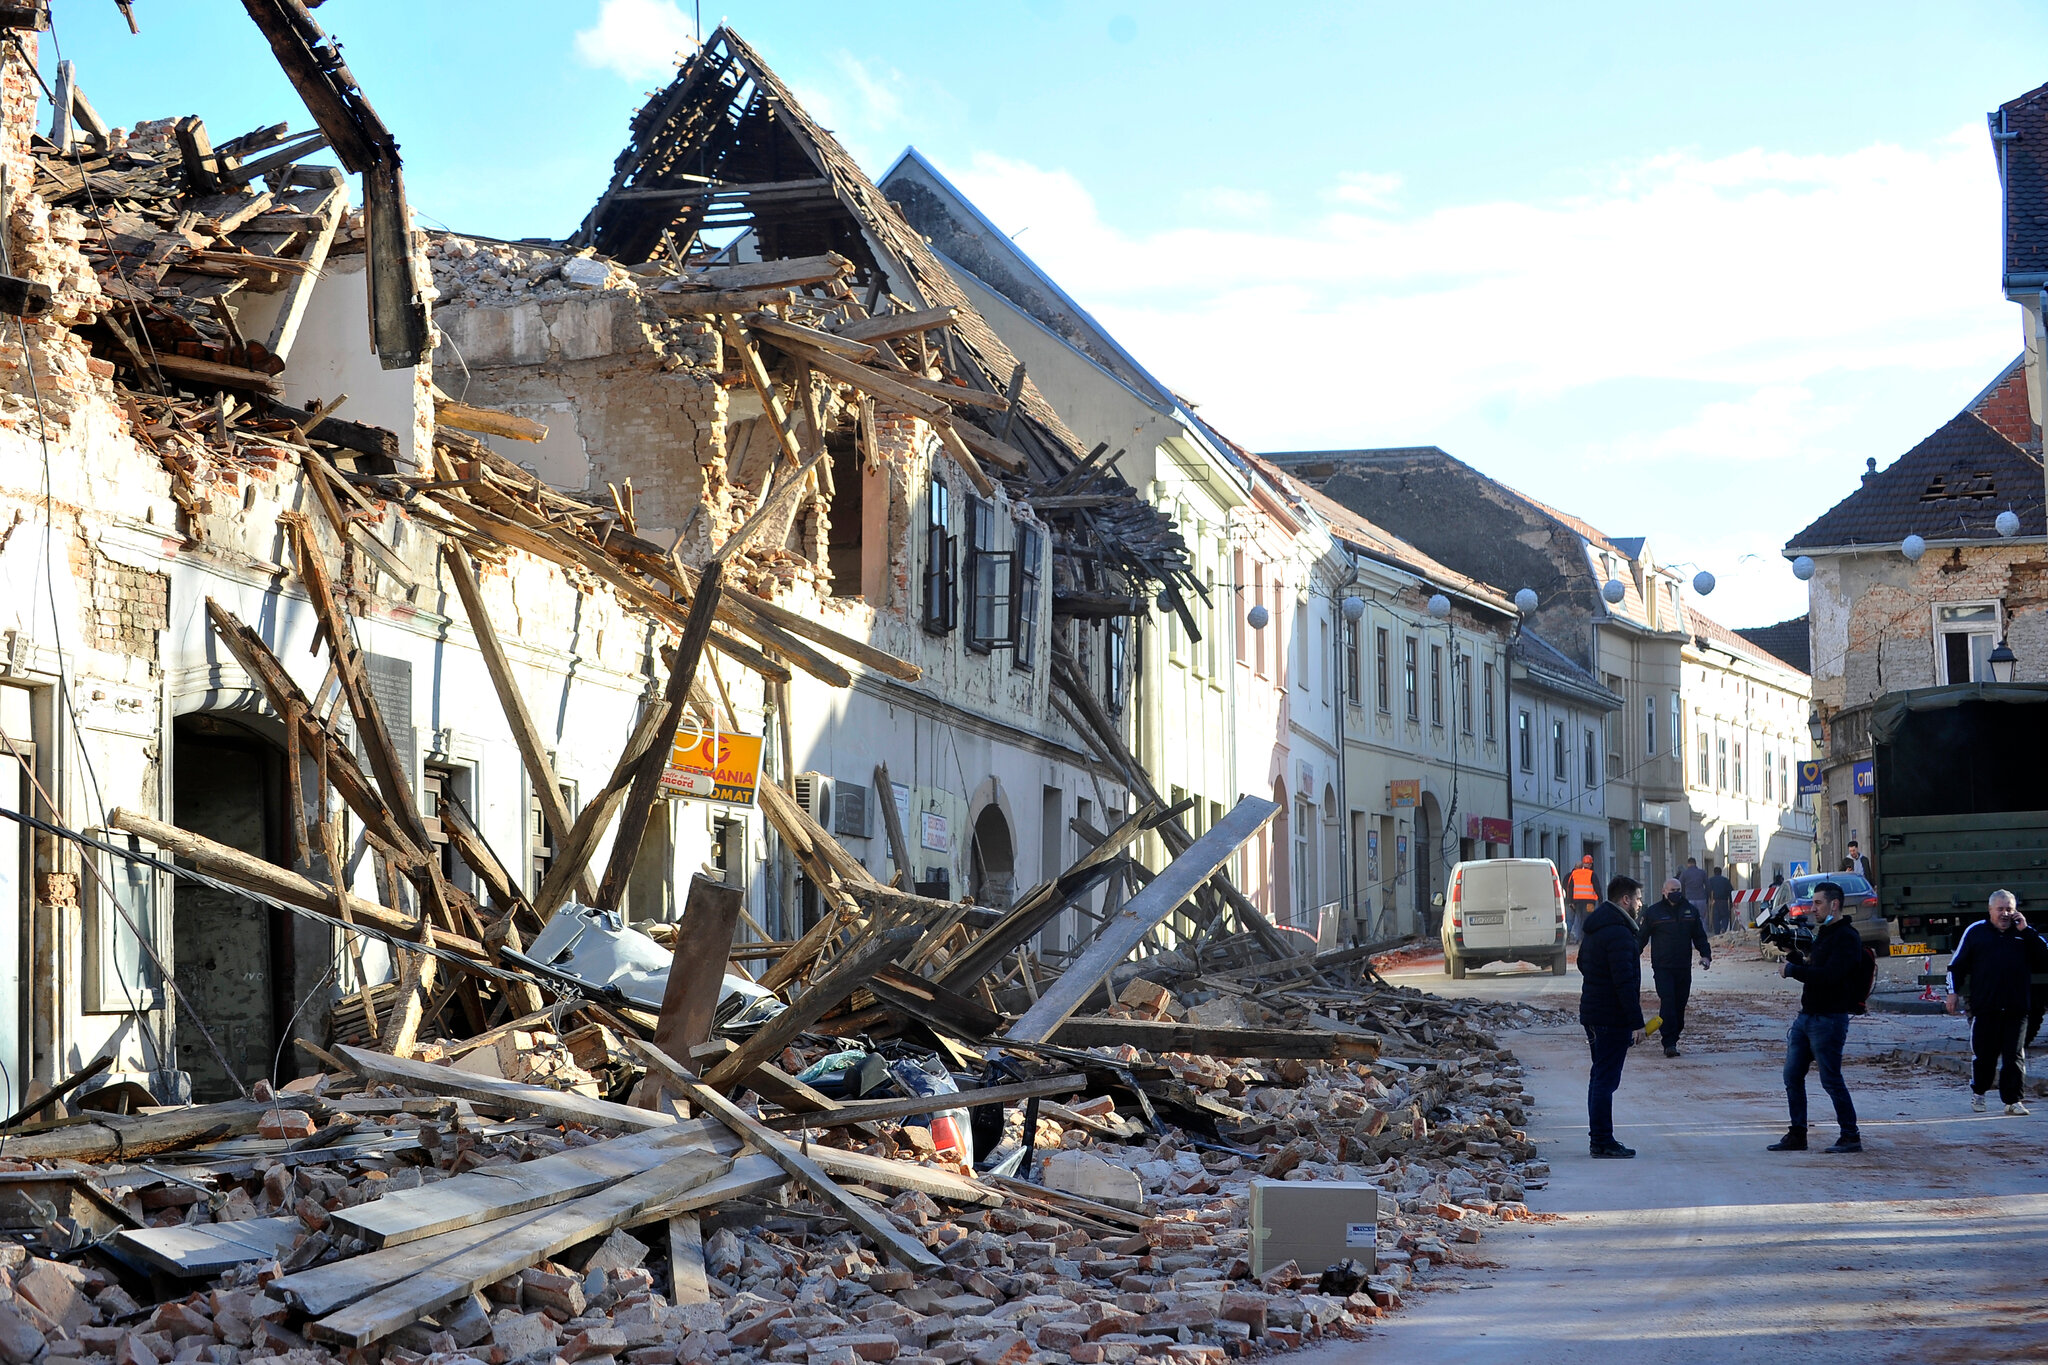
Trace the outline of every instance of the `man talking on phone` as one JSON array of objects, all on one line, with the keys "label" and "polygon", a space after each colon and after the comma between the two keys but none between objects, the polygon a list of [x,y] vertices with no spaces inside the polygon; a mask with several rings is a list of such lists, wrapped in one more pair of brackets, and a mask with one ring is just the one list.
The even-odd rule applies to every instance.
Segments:
[{"label": "man talking on phone", "polygon": [[1989,897],[1986,919],[1966,928],[1949,965],[1947,1011],[1954,1014],[1967,993],[1973,1057],[1972,1109],[1980,1113],[1987,1109],[1986,1093],[1991,1087],[1995,1070],[2000,1098],[2008,1115],[2024,1116],[2025,1053],[2023,1040],[2032,1006],[2032,975],[2048,971],[2048,942],[2026,922],[2011,891],[2000,889]]}]

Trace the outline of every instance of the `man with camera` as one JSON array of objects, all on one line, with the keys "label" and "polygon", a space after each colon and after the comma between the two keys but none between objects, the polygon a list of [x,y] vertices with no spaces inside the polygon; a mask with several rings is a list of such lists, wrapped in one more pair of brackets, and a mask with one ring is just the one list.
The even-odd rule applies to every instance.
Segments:
[{"label": "man with camera", "polygon": [[1640,998],[1640,952],[1634,915],[1641,903],[1641,884],[1623,875],[1609,881],[1606,895],[1583,924],[1578,966],[1583,976],[1580,1016],[1591,1052],[1588,1098],[1590,1153],[1593,1158],[1630,1159],[1637,1153],[1615,1140],[1612,1101],[1620,1081],[1629,1047],[1646,1036]]},{"label": "man with camera", "polygon": [[1844,892],[1835,882],[1820,882],[1812,888],[1810,914],[1815,933],[1810,951],[1794,953],[1781,967],[1781,976],[1803,982],[1801,1008],[1786,1035],[1787,1049],[1783,1072],[1791,1124],[1785,1137],[1767,1149],[1773,1151],[1807,1151],[1806,1074],[1818,1062],[1822,1087],[1832,1101],[1840,1129],[1838,1140],[1824,1151],[1832,1153],[1854,1153],[1862,1151],[1856,1113],[1840,1068],[1850,1014],[1861,1011],[1867,982],[1867,969],[1860,935],[1842,913]]},{"label": "man with camera", "polygon": [[1957,1014],[1963,991],[1967,993],[1973,1056],[1972,1109],[1980,1113],[1987,1109],[1986,1093],[1991,1087],[1995,1070],[1999,1094],[2008,1115],[2022,1116],[2030,1113],[2023,1101],[2025,1074],[2024,1038],[2032,1006],[2032,975],[2048,971],[2048,941],[2027,923],[2012,892],[2001,889],[1990,895],[1986,919],[1968,926],[1960,940],[1949,965],[1947,1011]]},{"label": "man with camera", "polygon": [[1697,950],[1704,970],[1711,970],[1712,950],[1701,916],[1686,897],[1679,878],[1667,879],[1662,900],[1644,909],[1637,932],[1638,945],[1650,945],[1652,969],[1662,1017],[1661,1032],[1664,1054],[1671,1059],[1679,1056],[1679,1041],[1685,1025],[1685,1013],[1692,986],[1692,957]]}]

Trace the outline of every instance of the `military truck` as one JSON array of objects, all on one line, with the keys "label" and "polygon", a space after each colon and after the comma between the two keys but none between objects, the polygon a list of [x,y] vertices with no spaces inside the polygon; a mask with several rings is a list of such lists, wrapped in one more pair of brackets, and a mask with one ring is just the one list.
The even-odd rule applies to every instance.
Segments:
[{"label": "military truck", "polygon": [[1875,778],[1870,859],[1882,915],[1891,922],[1891,955],[1912,956],[1952,952],[1965,927],[1984,916],[1989,894],[2002,887],[2012,891],[2032,923],[2048,930],[2048,684],[1979,683],[1910,690],[1880,697],[1870,720]]}]

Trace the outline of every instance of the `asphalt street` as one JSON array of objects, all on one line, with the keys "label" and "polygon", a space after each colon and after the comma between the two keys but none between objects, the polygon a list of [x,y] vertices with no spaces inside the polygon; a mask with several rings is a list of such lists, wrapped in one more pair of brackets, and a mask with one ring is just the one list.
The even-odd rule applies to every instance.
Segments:
[{"label": "asphalt street", "polygon": [[[1632,1051],[1616,1103],[1617,1137],[1640,1153],[1633,1161],[1590,1160],[1585,1125],[1586,1044],[1575,1022],[1546,1021],[1502,1035],[1524,1063],[1533,1100],[1527,1128],[1553,1169],[1550,1184],[1527,1201],[1550,1222],[1502,1225],[1473,1250],[1478,1266],[1441,1273],[1363,1343],[1332,1344],[1310,1353],[1317,1362],[1393,1359],[1444,1362],[1656,1360],[1660,1365],[1728,1361],[2048,1361],[2048,1142],[2048,1100],[2030,1118],[1972,1114],[1962,1079],[1872,1060],[1879,1052],[1963,1038],[1963,1022],[1943,1016],[1871,1014],[1853,1021],[1845,1069],[1864,1130],[1862,1155],[1776,1154],[1763,1150],[1785,1130],[1781,1037],[1796,1008],[1797,986],[1758,958],[1753,940],[1724,940],[1713,972],[1698,973],[1681,1058],[1667,1060],[1655,1043]],[[1393,980],[1448,996],[1506,998],[1575,1011],[1580,978],[1499,965],[1452,983],[1436,959],[1398,969]],[[1808,1080],[1817,1147],[1834,1140],[1832,1111],[1814,1076]]]}]

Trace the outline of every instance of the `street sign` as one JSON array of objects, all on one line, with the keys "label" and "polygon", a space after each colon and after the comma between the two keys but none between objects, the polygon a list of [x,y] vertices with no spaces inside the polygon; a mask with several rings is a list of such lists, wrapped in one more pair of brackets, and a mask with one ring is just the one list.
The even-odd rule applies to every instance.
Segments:
[{"label": "street sign", "polygon": [[1630,829],[1630,852],[1640,853],[1646,851],[1647,845],[1647,830],[1641,827],[1636,827]]},{"label": "street sign", "polygon": [[1729,863],[1753,866],[1758,863],[1760,852],[1760,830],[1756,824],[1731,825],[1726,828],[1726,858]]},{"label": "street sign", "polygon": [[1804,861],[1794,861],[1789,864],[1789,875],[1795,878],[1807,875],[1810,869],[1809,864]]},{"label": "street sign", "polygon": [[740,806],[754,805],[759,775],[762,747],[762,737],[692,727],[680,730],[672,742],[671,753],[660,783],[664,794]]},{"label": "street sign", "polygon": [[1856,795],[1873,795],[1875,789],[1874,760],[1865,760],[1854,764],[1852,772],[1852,790]]},{"label": "street sign", "polygon": [[1803,795],[1821,794],[1824,790],[1822,763],[1816,759],[1798,763],[1798,794]]}]

